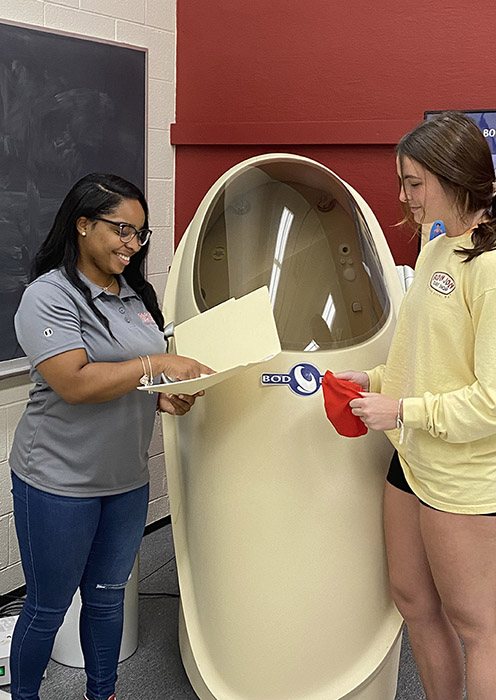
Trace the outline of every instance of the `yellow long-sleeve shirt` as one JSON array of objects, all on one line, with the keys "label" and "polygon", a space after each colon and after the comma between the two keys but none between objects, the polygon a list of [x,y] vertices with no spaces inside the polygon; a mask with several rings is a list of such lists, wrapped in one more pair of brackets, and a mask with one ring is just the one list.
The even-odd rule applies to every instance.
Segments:
[{"label": "yellow long-sleeve shirt", "polygon": [[407,482],[418,497],[435,508],[450,512],[471,514],[496,512],[496,251],[486,252],[466,264],[453,250],[472,246],[469,232],[457,237],[438,236],[423,249],[416,264],[415,278],[403,301],[395,333],[386,364],[369,371],[370,390],[397,398],[403,397],[404,441],[399,445],[399,431],[388,431],[388,436],[398,451]]}]

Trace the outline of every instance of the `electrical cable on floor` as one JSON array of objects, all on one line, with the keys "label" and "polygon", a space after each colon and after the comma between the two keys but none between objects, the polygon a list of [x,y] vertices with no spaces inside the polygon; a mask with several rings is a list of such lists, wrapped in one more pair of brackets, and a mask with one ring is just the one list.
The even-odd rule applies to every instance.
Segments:
[{"label": "electrical cable on floor", "polygon": [[[16,597],[11,601],[6,603],[0,607],[0,617],[8,617],[12,616],[19,615],[22,609],[24,603],[25,597]],[[9,597],[8,595],[5,595],[4,598]]]},{"label": "electrical cable on floor", "polygon": [[161,592],[156,593],[154,592],[148,593],[141,592],[143,593],[139,593],[139,597],[146,597],[155,598],[168,597],[179,598],[181,594],[177,593],[173,593]]},{"label": "electrical cable on floor", "polygon": [[[165,597],[180,598],[180,593],[156,592],[150,592],[152,593],[144,592],[139,592],[139,597],[145,597],[156,598]],[[164,564],[140,579],[140,583],[143,583],[146,579],[155,574],[166,566],[170,566],[173,561],[174,563],[175,557],[173,556]]]}]

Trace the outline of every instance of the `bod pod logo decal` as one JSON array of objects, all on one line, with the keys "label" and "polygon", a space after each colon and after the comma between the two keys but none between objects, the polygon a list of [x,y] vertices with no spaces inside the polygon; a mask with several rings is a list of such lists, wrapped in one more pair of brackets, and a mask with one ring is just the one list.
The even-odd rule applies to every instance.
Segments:
[{"label": "bod pod logo decal", "polygon": [[300,396],[309,396],[315,394],[319,389],[321,384],[322,376],[318,368],[311,364],[307,363],[299,363],[291,368],[290,373],[266,373],[261,375],[261,383],[265,386],[275,386],[286,385],[290,388],[292,392]]}]

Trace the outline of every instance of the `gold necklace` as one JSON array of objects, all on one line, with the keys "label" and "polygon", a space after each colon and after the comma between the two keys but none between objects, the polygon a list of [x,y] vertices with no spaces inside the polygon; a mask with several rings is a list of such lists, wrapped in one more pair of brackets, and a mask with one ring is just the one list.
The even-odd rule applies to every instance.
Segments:
[{"label": "gold necklace", "polygon": [[108,291],[110,287],[112,287],[115,281],[115,277],[113,275],[112,274],[111,279],[110,283],[106,286],[100,288],[105,292]]}]

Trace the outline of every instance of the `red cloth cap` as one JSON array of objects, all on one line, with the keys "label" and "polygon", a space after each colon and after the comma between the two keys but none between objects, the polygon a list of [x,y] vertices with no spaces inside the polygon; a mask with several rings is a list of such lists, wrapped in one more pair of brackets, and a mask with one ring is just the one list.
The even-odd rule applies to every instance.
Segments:
[{"label": "red cloth cap", "polygon": [[352,413],[349,403],[353,398],[361,398],[363,390],[361,386],[354,382],[336,377],[328,369],[322,379],[322,386],[324,397],[324,404],[326,413],[328,418],[338,433],[343,436],[350,437],[357,437],[366,434],[368,429],[360,418]]}]

